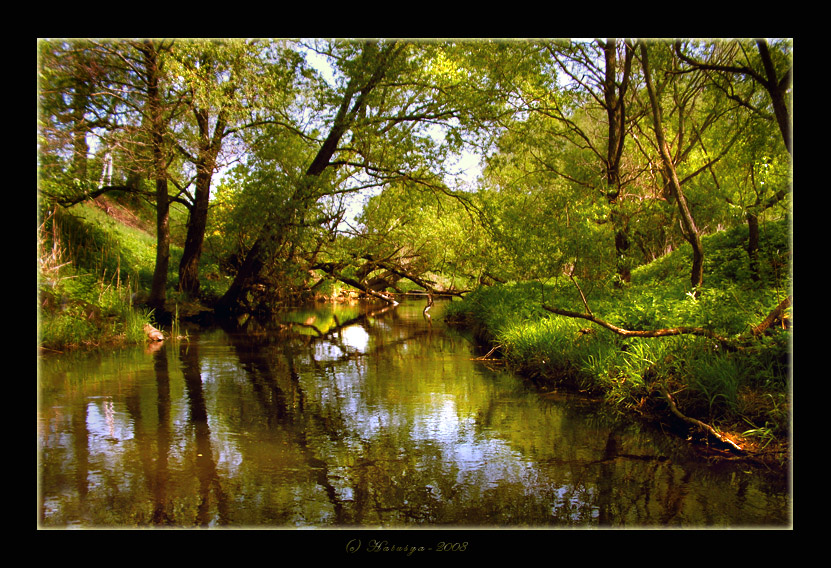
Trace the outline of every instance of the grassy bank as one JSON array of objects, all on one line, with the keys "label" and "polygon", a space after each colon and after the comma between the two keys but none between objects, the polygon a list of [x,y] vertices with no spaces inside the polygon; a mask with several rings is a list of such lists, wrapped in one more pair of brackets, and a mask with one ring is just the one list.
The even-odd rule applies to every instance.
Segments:
[{"label": "grassy bank", "polygon": [[153,313],[137,304],[136,299],[141,291],[149,289],[155,260],[155,240],[149,218],[153,210],[146,211],[147,216],[143,218],[140,206],[125,207],[112,200],[100,198],[95,201],[68,209],[44,210],[38,232],[38,272],[37,276],[38,344],[42,351],[58,351],[145,342],[144,324],[153,322]]},{"label": "grassy bank", "polygon": [[617,408],[690,430],[670,408],[666,392],[684,416],[704,422],[737,442],[740,447],[782,458],[789,434],[791,321],[779,322],[762,336],[745,342],[751,331],[790,293],[788,225],[782,221],[764,225],[757,275],[751,273],[746,250],[747,230],[728,231],[705,237],[705,286],[695,295],[689,293],[688,282],[691,251],[683,248],[634,271],[632,282],[623,287],[580,284],[593,315],[626,330],[644,330],[685,326],[701,327],[734,341],[739,348],[732,350],[708,337],[689,335],[650,338],[624,337],[586,320],[553,314],[542,308],[546,305],[583,313],[586,307],[574,282],[565,278],[546,284],[528,282],[478,288],[461,302],[450,303],[447,319],[471,326],[485,347],[496,346],[502,359],[542,388],[569,387],[600,395]]}]

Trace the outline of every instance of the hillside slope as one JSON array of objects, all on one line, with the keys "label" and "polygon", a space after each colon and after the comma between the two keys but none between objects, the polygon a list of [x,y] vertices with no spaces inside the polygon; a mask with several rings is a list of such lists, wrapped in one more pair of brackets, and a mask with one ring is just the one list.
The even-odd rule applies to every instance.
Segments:
[{"label": "hillside slope", "polygon": [[[42,351],[60,351],[146,341],[143,325],[154,320],[153,312],[140,305],[139,299],[149,289],[155,263],[155,237],[151,213],[145,205],[100,197],[95,200],[66,209],[60,208],[44,213],[38,233],[38,344]],[[173,248],[171,266],[175,268],[178,249]],[[175,273],[171,273],[168,280],[175,281]]]}]

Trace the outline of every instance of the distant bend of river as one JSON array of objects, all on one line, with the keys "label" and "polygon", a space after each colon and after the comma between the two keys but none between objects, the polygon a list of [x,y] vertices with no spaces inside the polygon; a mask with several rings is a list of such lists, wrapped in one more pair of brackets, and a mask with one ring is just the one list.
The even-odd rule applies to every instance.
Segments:
[{"label": "distant bend of river", "polygon": [[389,527],[393,528],[468,527],[596,528],[601,527],[788,527],[792,502],[786,480],[740,466],[707,463],[691,457],[682,443],[607,414],[600,406],[574,395],[543,397],[510,373],[477,360],[468,336],[441,323],[442,301],[424,315],[421,301],[408,301],[391,310],[374,305],[320,305],[292,310],[285,315],[292,333],[263,330],[229,333],[220,329],[191,330],[188,340],[81,355],[42,357],[39,362],[38,437],[39,520],[42,527]]}]

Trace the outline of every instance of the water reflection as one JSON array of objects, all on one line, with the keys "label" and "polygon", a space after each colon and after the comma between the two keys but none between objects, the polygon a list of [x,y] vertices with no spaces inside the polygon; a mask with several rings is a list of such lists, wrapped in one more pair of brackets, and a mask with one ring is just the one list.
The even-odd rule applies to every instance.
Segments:
[{"label": "water reflection", "polygon": [[428,317],[442,309],[439,301],[427,314],[422,303],[405,303],[392,310],[345,306],[292,311],[277,333],[258,328],[235,334],[213,329],[182,343],[167,342],[154,351],[126,350],[89,358],[50,359],[42,361],[39,417],[41,520],[45,526],[433,526],[617,526],[780,525],[787,522],[788,496],[784,482],[739,470],[717,471],[705,464],[687,461],[682,449],[668,444],[666,439],[604,415],[597,407],[577,397],[542,398],[511,375],[475,362],[467,339]]}]

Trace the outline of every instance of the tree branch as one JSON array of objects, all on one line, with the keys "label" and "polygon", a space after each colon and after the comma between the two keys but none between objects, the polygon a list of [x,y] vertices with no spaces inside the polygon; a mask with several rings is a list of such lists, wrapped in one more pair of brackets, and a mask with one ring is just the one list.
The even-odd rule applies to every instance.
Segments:
[{"label": "tree branch", "polygon": [[759,325],[753,328],[752,333],[754,337],[760,335],[770,327],[775,321],[781,317],[785,310],[789,308],[792,304],[792,296],[788,296],[775,308],[770,313]]},{"label": "tree branch", "polygon": [[718,432],[711,426],[697,419],[686,416],[679,410],[675,402],[664,385],[658,385],[658,389],[664,397],[668,404],[672,413],[682,420],[698,427],[709,433],[723,443],[732,447],[736,450],[743,453],[744,449],[731,440],[725,435]]},{"label": "tree branch", "polygon": [[689,334],[707,337],[716,340],[724,346],[732,349],[736,349],[735,344],[726,338],[720,336],[710,330],[698,327],[684,326],[651,330],[629,330],[618,327],[595,316],[543,305],[543,309],[556,314],[568,317],[585,319],[597,324],[619,335],[626,337],[662,337]]}]

